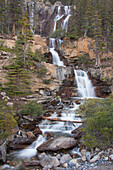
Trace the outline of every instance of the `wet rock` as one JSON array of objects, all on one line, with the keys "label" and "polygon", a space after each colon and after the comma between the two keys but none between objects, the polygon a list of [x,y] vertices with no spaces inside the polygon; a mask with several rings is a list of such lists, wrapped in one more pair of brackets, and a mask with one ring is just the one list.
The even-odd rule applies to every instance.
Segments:
[{"label": "wet rock", "polygon": [[68,154],[66,154],[61,157],[60,162],[62,165],[66,163],[68,161],[72,159],[70,155]]},{"label": "wet rock", "polygon": [[48,156],[45,154],[44,154],[40,156],[40,161],[39,161],[41,166],[44,167],[51,165],[49,166],[53,167],[56,167],[60,165],[60,163],[56,157],[52,157]]},{"label": "wet rock", "polygon": [[112,161],[113,161],[113,154],[112,154],[109,156]]},{"label": "wet rock", "polygon": [[84,156],[85,156],[86,152],[87,152],[86,149],[82,149],[81,151],[81,155]]},{"label": "wet rock", "polygon": [[34,160],[32,161],[26,161],[24,162],[24,166],[38,166],[40,164],[39,161]]},{"label": "wet rock", "polygon": [[49,139],[49,140],[45,142],[37,148],[37,150],[42,151],[55,151],[63,149],[67,149],[77,145],[77,140],[73,139],[75,138],[67,137],[57,137],[53,139]]},{"label": "wet rock", "polygon": [[6,147],[7,143],[5,141],[0,147],[0,160],[3,160],[1,161],[6,162]]},{"label": "wet rock", "polygon": [[28,145],[33,144],[31,143],[35,141],[35,138],[29,138],[17,137],[19,138],[15,138],[13,141],[9,142],[8,147],[9,148],[14,150],[18,149],[22,149],[26,147]]},{"label": "wet rock", "polygon": [[81,138],[83,132],[82,131],[84,127],[84,125],[82,125],[80,126],[71,132],[72,133],[74,138],[77,139]]},{"label": "wet rock", "polygon": [[94,156],[90,161],[90,163],[93,163],[99,160],[100,158],[100,156],[98,155]]},{"label": "wet rock", "polygon": [[87,162],[88,161],[89,162],[91,158],[91,156],[90,152],[86,152],[85,154]]},{"label": "wet rock", "polygon": [[41,131],[39,126],[37,126],[33,132],[34,135],[36,136],[43,133],[41,132],[43,131]]}]

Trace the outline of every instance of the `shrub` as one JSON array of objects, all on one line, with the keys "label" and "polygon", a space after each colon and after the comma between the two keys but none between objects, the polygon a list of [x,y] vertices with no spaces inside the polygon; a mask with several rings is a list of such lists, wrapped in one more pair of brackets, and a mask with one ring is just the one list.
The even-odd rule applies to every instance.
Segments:
[{"label": "shrub", "polygon": [[113,99],[111,96],[110,98],[102,99],[89,99],[82,105],[80,107],[78,111],[83,117],[86,121],[85,122],[85,126],[84,131],[83,129],[84,134],[83,138],[87,147],[87,148],[98,147],[103,148],[113,146]]},{"label": "shrub", "polygon": [[22,109],[19,113],[23,115],[30,115],[31,117],[35,117],[40,115],[44,112],[43,107],[43,105],[42,104],[38,104],[34,101],[31,101],[26,104],[22,106]]},{"label": "shrub", "polygon": [[37,71],[38,75],[36,75],[40,78],[44,77],[45,76],[47,72],[47,68],[44,66],[43,66]]},{"label": "shrub", "polygon": [[4,101],[1,101],[0,104],[0,139],[2,139],[6,138],[11,135],[14,131],[14,129],[17,125],[17,123],[14,117],[14,113],[12,108],[7,106]]}]

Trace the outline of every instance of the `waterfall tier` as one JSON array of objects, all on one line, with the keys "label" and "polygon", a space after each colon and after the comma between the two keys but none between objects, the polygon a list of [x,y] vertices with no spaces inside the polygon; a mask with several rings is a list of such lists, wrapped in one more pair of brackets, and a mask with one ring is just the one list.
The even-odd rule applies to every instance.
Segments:
[{"label": "waterfall tier", "polygon": [[57,52],[56,52],[54,48],[50,48],[50,51],[52,55],[53,59],[53,64],[56,65],[60,66],[64,66],[64,65],[63,61],[61,61],[59,56]]},{"label": "waterfall tier", "polygon": [[78,91],[78,92],[81,98],[82,97],[86,98],[91,97],[95,97],[95,91],[93,86],[91,82],[88,77],[86,72],[82,70],[74,70],[75,74],[75,78],[77,83]]},{"label": "waterfall tier", "polygon": [[66,31],[67,33],[67,28],[69,19],[71,15],[71,7],[69,6],[64,6],[64,13],[62,16],[61,11],[61,6],[59,6],[57,12],[57,14],[54,20],[54,25],[53,32],[55,32],[57,27],[57,22],[63,18],[64,17],[66,17],[61,24],[61,29]]}]

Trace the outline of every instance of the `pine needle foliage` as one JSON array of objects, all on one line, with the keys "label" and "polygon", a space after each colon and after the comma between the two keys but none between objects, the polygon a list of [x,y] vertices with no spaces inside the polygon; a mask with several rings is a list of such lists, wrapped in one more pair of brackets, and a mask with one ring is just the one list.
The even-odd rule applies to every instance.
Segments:
[{"label": "pine needle foliage", "polygon": [[88,148],[99,147],[103,149],[108,147],[112,147],[113,145],[113,96],[105,99],[88,99],[84,104],[80,106],[80,108],[78,111],[83,117],[85,120],[85,127],[83,131],[84,133],[83,140],[84,138],[85,143],[84,143],[87,147]]}]

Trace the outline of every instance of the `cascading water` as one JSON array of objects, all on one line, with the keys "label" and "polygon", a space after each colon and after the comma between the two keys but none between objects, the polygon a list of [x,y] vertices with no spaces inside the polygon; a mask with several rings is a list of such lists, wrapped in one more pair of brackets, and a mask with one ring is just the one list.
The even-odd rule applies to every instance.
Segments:
[{"label": "cascading water", "polygon": [[60,14],[61,10],[61,6],[58,7],[58,12],[56,13],[58,13],[54,20],[54,25],[53,32],[57,31],[56,30],[57,25],[57,21],[58,21],[63,18],[64,15],[62,15]]},{"label": "cascading water", "polygon": [[93,86],[91,82],[88,77],[86,72],[82,70],[74,70],[75,74],[75,78],[77,83],[78,91],[78,92],[81,98],[82,97],[86,98],[91,97],[95,97],[95,91]]},{"label": "cascading water", "polygon": [[21,150],[23,151],[17,152],[17,157],[20,158],[30,158],[36,155],[37,153],[37,147],[40,146],[44,141],[45,143],[45,139],[41,134],[37,139],[37,140],[32,143],[31,146],[28,147],[28,148]]},{"label": "cascading water", "polygon": [[50,52],[52,53],[53,59],[53,64],[56,65],[60,66],[64,66],[64,65],[63,61],[61,61],[59,56],[57,52],[56,52],[54,48],[50,48]]},{"label": "cascading water", "polygon": [[69,19],[71,15],[71,7],[70,6],[66,6],[64,7],[65,11],[65,15],[66,17],[61,26],[62,30],[65,30],[67,33],[67,28]]},{"label": "cascading water", "polygon": [[28,2],[28,10],[30,21],[30,29],[33,35],[34,32],[33,30],[34,22],[34,2],[32,1],[30,2]]},{"label": "cascading water", "polygon": [[[69,19],[71,15],[70,13],[71,9],[70,6],[64,6],[64,8],[65,14],[63,15],[61,15],[61,6],[59,6],[58,9],[57,14],[54,20],[54,25],[53,32],[57,31],[56,30],[57,25],[57,21],[61,20],[65,15],[66,17],[62,24],[61,25],[61,29],[66,31],[67,33],[67,27]],[[49,39],[50,41],[50,51],[52,54],[53,60],[53,64],[56,65],[60,66],[64,66],[63,60],[62,62],[60,59],[59,55],[55,50],[57,44],[57,47],[61,47],[60,46],[63,41],[60,39],[51,38]]]},{"label": "cascading water", "polygon": [[[53,64],[56,65],[60,66],[64,66],[64,65],[63,61],[61,61],[59,56],[57,52],[55,50],[56,44],[56,40],[57,39],[53,38],[48,39],[50,40],[50,47],[51,45],[50,51],[52,55],[53,59]],[[60,41],[59,39],[57,40],[60,44],[62,41],[63,40]]]}]

